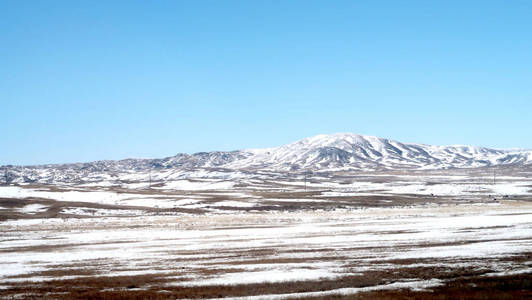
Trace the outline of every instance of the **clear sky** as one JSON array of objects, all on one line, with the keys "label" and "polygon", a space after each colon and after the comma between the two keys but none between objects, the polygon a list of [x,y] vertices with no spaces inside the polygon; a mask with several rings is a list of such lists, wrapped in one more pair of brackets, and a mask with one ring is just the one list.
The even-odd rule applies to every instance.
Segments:
[{"label": "clear sky", "polygon": [[323,133],[350,132],[379,136],[403,141],[442,145],[459,144],[506,148],[532,148],[532,1],[400,1],[289,1],[172,0],[166,1],[114,1],[0,0],[0,105],[2,125],[0,136],[0,164],[59,163],[135,157],[166,157],[176,153],[278,146],[298,139]]}]

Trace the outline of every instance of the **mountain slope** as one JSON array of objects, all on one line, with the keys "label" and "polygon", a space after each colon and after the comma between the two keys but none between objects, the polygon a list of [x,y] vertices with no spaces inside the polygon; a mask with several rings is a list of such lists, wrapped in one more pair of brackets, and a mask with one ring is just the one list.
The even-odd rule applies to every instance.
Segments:
[{"label": "mountain slope", "polygon": [[128,159],[116,161],[100,161],[85,163],[32,166],[3,166],[0,182],[39,182],[43,183],[64,182],[96,182],[120,178],[123,181],[133,181],[153,174],[160,179],[185,177],[189,173],[200,169],[212,172],[216,170],[250,172],[264,170],[284,172],[301,170],[326,171],[349,170],[423,169],[468,168],[515,164],[526,165],[532,164],[532,151],[502,150],[468,146],[434,146],[421,144],[403,143],[387,139],[350,133],[338,133],[329,135],[320,135],[300,140],[290,144],[274,148],[221,152],[203,152],[192,154],[179,154],[175,156],[159,159]]},{"label": "mountain slope", "polygon": [[320,135],[304,139],[291,144],[275,148],[268,149],[246,150],[253,154],[244,159],[233,162],[227,165],[233,168],[242,168],[305,169],[386,169],[421,168],[456,168],[479,167],[515,163],[530,163],[531,159],[530,151],[513,151],[467,146],[437,146],[403,143],[387,139],[348,133],[339,133],[328,135]]}]

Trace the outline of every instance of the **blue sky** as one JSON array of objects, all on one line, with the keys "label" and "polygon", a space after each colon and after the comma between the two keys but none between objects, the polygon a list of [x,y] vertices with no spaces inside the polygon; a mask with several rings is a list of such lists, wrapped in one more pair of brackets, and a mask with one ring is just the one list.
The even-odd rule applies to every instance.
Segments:
[{"label": "blue sky", "polygon": [[217,1],[58,1],[14,1],[0,1],[0,104],[3,127],[0,140],[0,164],[27,164],[72,162],[133,157],[164,157],[178,153],[277,146],[320,133],[353,132],[427,144],[462,144],[506,148],[532,148],[532,1]]}]

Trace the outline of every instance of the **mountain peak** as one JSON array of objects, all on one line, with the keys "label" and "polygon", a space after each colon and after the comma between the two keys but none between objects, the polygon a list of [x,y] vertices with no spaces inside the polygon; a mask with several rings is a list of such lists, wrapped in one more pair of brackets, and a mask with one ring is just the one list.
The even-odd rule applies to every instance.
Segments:
[{"label": "mountain peak", "polygon": [[415,169],[467,168],[489,166],[501,164],[522,163],[529,161],[529,155],[525,153],[469,146],[434,146],[422,144],[404,143],[393,140],[372,136],[346,132],[329,134],[322,134],[302,139],[286,145],[274,148],[252,150],[247,158],[228,165],[233,168],[264,168],[276,170],[308,169],[321,170],[346,170]]},{"label": "mountain peak", "polygon": [[385,140],[377,137],[358,134],[345,132],[340,133],[326,134],[322,134],[300,140],[286,146],[295,145],[305,145],[315,147],[321,146],[326,147],[349,144],[349,145],[358,144],[365,144],[371,141]]}]

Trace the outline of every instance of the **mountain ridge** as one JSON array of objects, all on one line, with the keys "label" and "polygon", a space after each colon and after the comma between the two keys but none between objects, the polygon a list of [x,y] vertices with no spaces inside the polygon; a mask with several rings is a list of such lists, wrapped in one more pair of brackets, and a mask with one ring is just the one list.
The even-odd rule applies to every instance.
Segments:
[{"label": "mountain ridge", "polygon": [[302,139],[279,147],[226,151],[199,152],[192,154],[179,153],[170,157],[150,159],[139,159],[131,158],[120,160],[105,160],[82,163],[37,165],[31,166],[1,166],[5,173],[5,182],[54,182],[58,180],[71,181],[84,181],[96,174],[100,177],[116,176],[112,174],[126,174],[177,171],[183,173],[198,169],[221,169],[246,172],[267,171],[281,172],[292,171],[343,171],[356,170],[368,171],[410,169],[417,170],[430,169],[473,168],[515,164],[528,165],[532,163],[532,150],[498,149],[464,145],[438,146],[425,144],[405,143],[389,139],[352,133],[335,133],[330,135],[322,134]]}]

